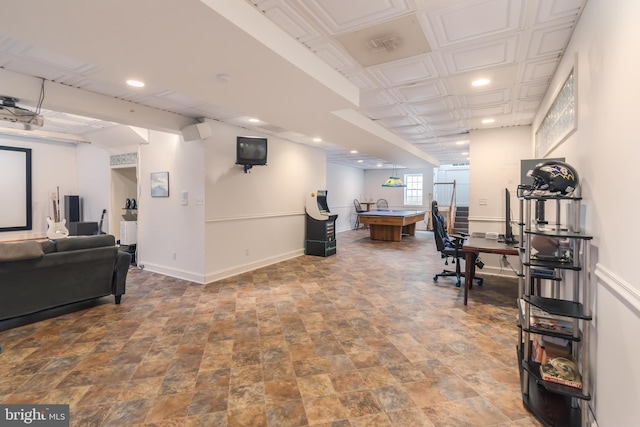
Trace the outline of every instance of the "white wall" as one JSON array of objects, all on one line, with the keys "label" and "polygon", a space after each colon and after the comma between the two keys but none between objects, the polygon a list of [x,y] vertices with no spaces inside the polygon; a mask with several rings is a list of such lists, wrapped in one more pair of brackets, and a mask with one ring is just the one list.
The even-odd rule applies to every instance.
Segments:
[{"label": "white wall", "polygon": [[636,48],[640,42],[638,23],[640,19],[640,3],[635,0],[589,0],[534,123],[535,130],[571,68],[577,63],[577,101],[578,127],[576,132],[549,155],[553,157],[563,157],[578,170],[581,178],[585,231],[594,236],[592,248],[592,285],[595,289],[591,371],[595,376],[592,405],[600,427],[638,425],[637,407],[640,400],[640,365],[637,360],[640,349],[638,334],[640,327],[640,283],[637,279],[636,255],[626,242],[635,242],[638,236],[637,213],[640,208],[637,172],[640,146],[637,142],[637,95],[640,91],[640,60]]},{"label": "white wall", "polygon": [[[0,233],[0,241],[20,239],[45,237],[47,228],[46,217],[49,216],[53,217],[53,208],[51,199],[52,193],[56,193],[59,186],[60,199],[64,201],[64,194],[78,194],[78,182],[76,152],[75,144],[51,142],[46,142],[36,139],[0,135],[0,145],[32,149],[32,187],[33,219],[32,230],[6,232]],[[60,210],[63,219],[65,215],[63,202]],[[2,209],[11,208],[2,205]]]},{"label": "white wall", "polygon": [[235,165],[237,136],[246,136],[248,131],[217,122],[210,122],[214,135],[206,140],[204,156],[206,165],[204,173],[206,182],[205,251],[205,281],[209,282],[303,254],[305,230],[305,198],[318,189],[326,189],[326,164],[324,151],[268,136],[268,166],[256,166],[246,175],[241,166]]},{"label": "white wall", "polygon": [[[149,144],[140,145],[138,179],[139,192],[138,207],[138,265],[142,265],[148,270],[200,283],[204,282],[204,257],[205,251],[204,208],[204,143],[200,141],[184,142],[180,136],[151,130]],[[150,180],[151,172],[169,172],[169,197],[151,197]],[[188,192],[188,204],[182,205],[181,198],[183,190]]]},{"label": "white wall", "polygon": [[[518,214],[518,205],[516,197],[516,190],[520,180],[520,160],[532,158],[531,139],[531,126],[514,127],[482,130],[472,130],[470,134],[469,203],[469,232],[497,232],[501,234],[505,233],[505,187],[511,191],[511,209],[516,219]],[[483,272],[495,274],[512,275],[516,274],[510,269],[500,267],[500,256],[489,254],[480,254],[485,266]],[[511,265],[516,269],[518,261],[516,257],[509,257]],[[517,234],[517,227],[513,227],[513,232]]]},{"label": "white wall", "polygon": [[[111,210],[110,201],[110,154],[106,149],[88,144],[82,144],[77,147],[76,153],[77,161],[77,173],[80,178],[78,182],[78,194],[81,198],[82,210],[81,220],[100,222],[101,214],[103,209]],[[102,231],[108,234],[112,233],[109,228],[108,216],[105,216]]]},{"label": "white wall", "polygon": [[[328,163],[326,167],[327,169],[326,187],[328,191],[327,196],[327,203],[332,214],[337,214],[336,227],[337,232],[348,230],[354,226],[355,222],[355,212],[354,199],[358,199],[362,193],[364,185],[364,170],[356,168]],[[339,246],[339,239],[337,243]]]},{"label": "white wall", "polygon": [[[472,130],[470,136],[470,153],[471,159],[469,171],[470,188],[469,193],[469,218],[470,232],[478,231],[483,232],[492,231],[504,233],[504,214],[505,208],[504,191],[507,187],[513,194],[512,210],[518,207],[515,198],[517,186],[520,180],[520,159],[532,158],[531,149],[531,126],[525,126],[515,127],[481,130]],[[481,200],[486,201],[486,205],[481,205]]]}]

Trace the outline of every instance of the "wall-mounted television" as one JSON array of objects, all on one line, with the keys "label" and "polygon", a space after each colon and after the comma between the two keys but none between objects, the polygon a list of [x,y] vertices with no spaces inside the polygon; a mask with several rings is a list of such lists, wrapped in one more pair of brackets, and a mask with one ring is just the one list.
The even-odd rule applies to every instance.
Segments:
[{"label": "wall-mounted television", "polygon": [[267,138],[249,137],[237,136],[236,153],[236,164],[244,166],[245,173],[254,166],[259,165],[267,165]]}]

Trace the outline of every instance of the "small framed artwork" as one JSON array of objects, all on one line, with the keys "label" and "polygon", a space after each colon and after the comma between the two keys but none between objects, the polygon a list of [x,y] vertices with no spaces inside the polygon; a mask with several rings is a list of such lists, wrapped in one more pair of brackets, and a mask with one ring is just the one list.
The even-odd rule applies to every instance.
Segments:
[{"label": "small framed artwork", "polygon": [[156,172],[151,174],[151,197],[169,197],[169,172]]}]

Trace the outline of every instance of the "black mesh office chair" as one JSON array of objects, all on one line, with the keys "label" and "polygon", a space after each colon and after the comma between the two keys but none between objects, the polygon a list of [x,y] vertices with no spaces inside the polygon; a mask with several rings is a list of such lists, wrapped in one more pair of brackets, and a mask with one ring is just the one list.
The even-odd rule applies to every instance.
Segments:
[{"label": "black mesh office chair", "polygon": [[[436,274],[433,278],[435,283],[439,277],[443,277],[456,276],[456,287],[460,287],[462,274],[460,265],[464,255],[462,248],[466,236],[465,233],[448,235],[446,231],[446,224],[443,216],[439,214],[437,201],[433,201],[431,215],[434,237],[436,244],[437,250],[441,253],[441,257],[445,259],[445,265],[449,265],[449,258],[453,258],[452,263],[455,263],[455,270],[447,270],[446,268],[440,273]],[[483,281],[483,278],[474,277],[480,287]],[[478,268],[478,261],[476,265]]]},{"label": "black mesh office chair", "polygon": [[[356,214],[355,222],[354,224],[354,228],[352,229],[356,230],[360,228],[360,223],[358,213],[366,212],[366,210],[362,208],[361,204],[360,203],[357,199],[354,199],[354,206]],[[366,225],[363,224],[363,228],[366,228]]]},{"label": "black mesh office chair", "polygon": [[376,203],[376,206],[377,210],[389,210],[388,203],[386,199],[378,199]]}]

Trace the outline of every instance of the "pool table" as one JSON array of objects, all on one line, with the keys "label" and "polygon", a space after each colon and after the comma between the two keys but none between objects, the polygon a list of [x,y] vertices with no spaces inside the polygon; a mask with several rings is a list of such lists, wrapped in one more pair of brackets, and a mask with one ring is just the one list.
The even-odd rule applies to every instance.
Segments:
[{"label": "pool table", "polygon": [[425,216],[425,211],[406,210],[392,210],[384,211],[373,211],[358,213],[360,223],[368,225],[370,230],[370,236],[372,240],[401,241],[403,234],[411,235],[415,235],[415,229],[417,221],[423,221]]}]

